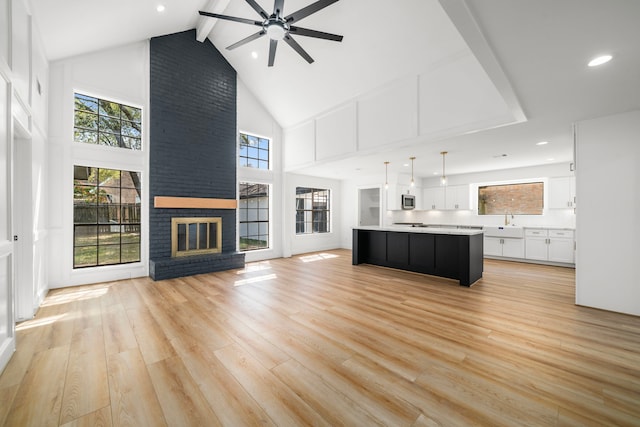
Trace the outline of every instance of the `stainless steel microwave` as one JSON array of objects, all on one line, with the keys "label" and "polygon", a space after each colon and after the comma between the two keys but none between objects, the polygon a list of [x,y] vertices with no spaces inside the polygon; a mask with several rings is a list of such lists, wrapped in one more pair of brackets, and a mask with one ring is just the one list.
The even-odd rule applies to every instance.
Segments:
[{"label": "stainless steel microwave", "polygon": [[406,194],[402,194],[401,197],[401,205],[403,210],[410,210],[415,208],[415,197],[414,195]]}]

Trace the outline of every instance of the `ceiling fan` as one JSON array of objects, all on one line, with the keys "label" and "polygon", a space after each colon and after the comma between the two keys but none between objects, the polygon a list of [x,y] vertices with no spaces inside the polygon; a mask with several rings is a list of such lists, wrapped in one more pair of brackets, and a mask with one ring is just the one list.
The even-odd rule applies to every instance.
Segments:
[{"label": "ceiling fan", "polygon": [[273,12],[270,16],[255,0],[245,0],[262,18],[262,21],[223,15],[199,10],[199,15],[254,25],[262,28],[259,31],[227,47],[226,50],[231,50],[257,39],[265,35],[269,37],[270,41],[268,65],[270,67],[274,65],[276,49],[279,40],[283,40],[310,64],[314,62],[313,58],[298,44],[292,36],[296,35],[323,39],[341,42],[344,36],[342,36],[294,26],[292,24],[340,0],[319,0],[291,14],[283,16],[284,0],[274,0],[274,7]]}]

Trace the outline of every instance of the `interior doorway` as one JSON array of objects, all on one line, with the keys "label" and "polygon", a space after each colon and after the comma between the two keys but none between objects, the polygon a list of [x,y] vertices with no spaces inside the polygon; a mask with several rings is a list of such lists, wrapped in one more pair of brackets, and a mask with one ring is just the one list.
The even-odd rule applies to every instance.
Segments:
[{"label": "interior doorway", "polygon": [[15,322],[27,320],[33,318],[35,311],[35,293],[33,269],[34,238],[33,233],[32,170],[32,141],[29,132],[22,127],[19,121],[14,120],[13,145],[12,156],[13,164],[12,191],[13,195],[12,218],[12,230],[14,249],[15,314]]},{"label": "interior doorway", "polygon": [[0,73],[0,198],[0,372],[4,369],[15,349],[15,344],[13,280],[13,270],[14,248],[11,225],[12,205],[11,195],[12,191],[12,162],[10,130],[10,85],[7,77]]},{"label": "interior doorway", "polygon": [[358,191],[358,202],[359,206],[358,210],[359,214],[358,221],[358,226],[380,226],[381,222],[381,187],[370,187],[368,188],[360,188]]}]

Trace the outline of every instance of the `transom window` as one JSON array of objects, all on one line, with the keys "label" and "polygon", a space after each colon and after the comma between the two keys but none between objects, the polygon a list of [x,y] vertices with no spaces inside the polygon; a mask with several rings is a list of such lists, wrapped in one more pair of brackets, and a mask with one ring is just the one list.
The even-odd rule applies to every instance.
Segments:
[{"label": "transom window", "polygon": [[270,143],[269,139],[259,137],[247,134],[240,133],[240,143],[239,147],[240,151],[239,158],[241,167],[246,167],[260,169],[269,170],[270,166]]},{"label": "transom window", "polygon": [[137,172],[81,166],[74,166],[74,241],[73,245],[74,255],[74,268],[79,268],[130,263],[140,261],[141,203],[141,174]]},{"label": "transom window", "polygon": [[141,109],[118,103],[81,94],[75,92],[74,123],[74,141],[78,142],[123,148],[134,150],[142,150],[142,140]]},{"label": "transom window", "polygon": [[302,187],[296,187],[296,234],[325,233],[330,231],[330,190]]},{"label": "transom window", "polygon": [[239,246],[241,251],[248,251],[269,248],[269,185],[256,183],[242,182],[239,185]]}]

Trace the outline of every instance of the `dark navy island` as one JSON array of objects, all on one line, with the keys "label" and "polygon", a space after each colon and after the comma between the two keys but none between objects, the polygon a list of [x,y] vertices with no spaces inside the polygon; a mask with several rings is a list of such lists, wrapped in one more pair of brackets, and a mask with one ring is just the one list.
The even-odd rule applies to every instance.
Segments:
[{"label": "dark navy island", "polygon": [[353,239],[352,264],[356,265],[365,263],[459,280],[461,286],[470,286],[482,277],[483,269],[483,231],[479,229],[442,228],[397,226],[387,227],[358,227],[353,229]]}]

